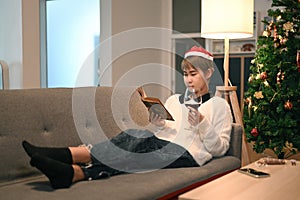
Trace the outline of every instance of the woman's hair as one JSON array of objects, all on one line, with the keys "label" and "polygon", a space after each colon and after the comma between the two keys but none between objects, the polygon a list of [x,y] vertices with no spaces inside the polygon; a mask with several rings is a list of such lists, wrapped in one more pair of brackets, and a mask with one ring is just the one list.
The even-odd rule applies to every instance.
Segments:
[{"label": "woman's hair", "polygon": [[190,56],[184,59],[183,60],[181,64],[181,69],[183,70],[191,68],[198,69],[199,69],[205,73],[206,72],[210,69],[211,69],[213,73],[214,69],[214,65],[212,60],[209,60],[205,58],[198,56]]}]

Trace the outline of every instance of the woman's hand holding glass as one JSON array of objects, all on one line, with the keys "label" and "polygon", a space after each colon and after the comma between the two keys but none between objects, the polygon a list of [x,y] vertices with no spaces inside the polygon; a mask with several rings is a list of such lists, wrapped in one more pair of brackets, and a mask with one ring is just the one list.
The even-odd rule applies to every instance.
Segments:
[{"label": "woman's hand holding glass", "polygon": [[187,128],[184,129],[188,130],[193,130],[193,127],[197,125],[201,116],[197,109],[202,103],[202,96],[197,97],[194,89],[187,88],[185,92],[184,98],[184,102],[185,106],[189,109],[188,117],[188,121],[190,124],[191,125]]},{"label": "woman's hand holding glass", "polygon": [[203,115],[196,109],[192,107],[188,106],[189,111],[188,116],[188,121],[190,125],[194,127],[198,125],[202,120],[203,119]]}]

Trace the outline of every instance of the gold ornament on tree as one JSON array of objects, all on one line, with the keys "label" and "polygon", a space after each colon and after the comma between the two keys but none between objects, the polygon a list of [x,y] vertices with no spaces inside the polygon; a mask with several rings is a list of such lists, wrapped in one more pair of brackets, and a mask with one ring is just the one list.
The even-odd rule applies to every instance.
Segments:
[{"label": "gold ornament on tree", "polygon": [[293,104],[288,100],[289,101],[285,102],[284,107],[286,110],[292,110],[293,106]]},{"label": "gold ornament on tree", "polygon": [[288,40],[289,39],[281,36],[279,36],[280,40],[280,44],[283,45],[285,45]]}]

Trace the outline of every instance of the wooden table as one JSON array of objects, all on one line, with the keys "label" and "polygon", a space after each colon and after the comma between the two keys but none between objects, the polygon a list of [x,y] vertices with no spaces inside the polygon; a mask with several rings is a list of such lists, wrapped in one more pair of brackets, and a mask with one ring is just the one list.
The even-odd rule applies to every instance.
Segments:
[{"label": "wooden table", "polygon": [[179,200],[251,200],[300,200],[300,162],[297,160],[296,166],[292,166],[290,161],[283,165],[270,165],[259,167],[254,163],[252,163],[244,167],[251,167],[251,168],[269,173],[272,176],[264,178],[255,178],[241,173],[237,171],[230,173],[222,177],[181,195],[179,196]]}]

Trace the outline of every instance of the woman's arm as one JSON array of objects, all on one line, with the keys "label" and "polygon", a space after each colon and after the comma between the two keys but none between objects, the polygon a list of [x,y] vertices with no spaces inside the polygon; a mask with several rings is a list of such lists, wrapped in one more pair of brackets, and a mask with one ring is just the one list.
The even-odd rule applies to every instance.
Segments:
[{"label": "woman's arm", "polygon": [[231,132],[232,124],[232,116],[230,108],[227,102],[223,99],[215,96],[207,106],[200,110],[204,117],[202,121],[198,125],[198,130],[202,141],[207,151],[211,153],[214,157],[222,156],[226,153],[229,147],[230,136]]}]

